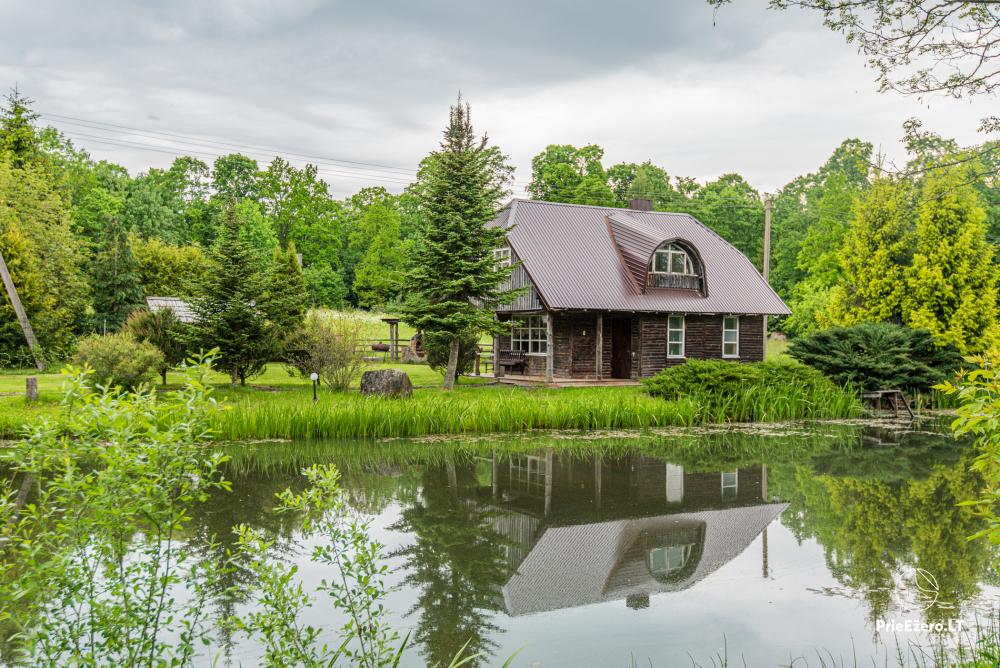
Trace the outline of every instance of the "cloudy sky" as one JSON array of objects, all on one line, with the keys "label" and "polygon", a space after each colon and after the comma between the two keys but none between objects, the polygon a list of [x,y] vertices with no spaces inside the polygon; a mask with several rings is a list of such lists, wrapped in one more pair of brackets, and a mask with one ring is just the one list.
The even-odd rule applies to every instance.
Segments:
[{"label": "cloudy sky", "polygon": [[437,144],[449,107],[459,91],[472,103],[474,124],[513,158],[519,188],[530,179],[530,158],[550,143],[599,144],[606,149],[605,164],[652,159],[671,173],[706,180],[736,170],[762,190],[773,191],[795,176],[815,169],[845,137],[861,137],[898,161],[902,121],[915,115],[929,128],[972,144],[978,122],[994,101],[916,100],[875,92],[874,75],[841,36],[826,32],[815,13],[767,11],[765,0],[742,0],[716,13],[701,0],[536,1],[372,0],[177,0],[168,2],[0,0],[0,86],[19,85],[45,117],[97,157],[119,162],[135,172],[168,164],[177,153],[205,158],[238,149],[266,163],[275,152],[318,162],[338,196],[377,182],[397,191],[411,176],[419,160]]}]

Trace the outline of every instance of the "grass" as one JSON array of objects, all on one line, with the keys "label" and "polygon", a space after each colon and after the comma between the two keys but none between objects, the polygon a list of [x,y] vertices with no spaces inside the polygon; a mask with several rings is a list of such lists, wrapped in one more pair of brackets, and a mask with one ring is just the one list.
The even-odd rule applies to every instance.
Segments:
[{"label": "grass", "polygon": [[[280,365],[272,365],[248,386],[231,389],[224,374],[214,374],[211,378],[224,409],[212,419],[220,440],[291,439],[362,439],[452,434],[512,433],[546,429],[595,430],[640,429],[713,423],[754,421],[771,422],[811,418],[844,418],[861,414],[856,400],[846,392],[819,393],[784,391],[766,385],[710,399],[682,397],[669,401],[649,396],[641,387],[606,387],[551,389],[533,389],[482,384],[488,379],[464,378],[454,393],[440,392],[441,375],[424,365],[374,364],[375,368],[393,367],[406,371],[417,388],[411,400],[367,398],[355,392],[335,393],[322,389],[314,406],[310,381],[291,375]],[[23,399],[24,375],[0,375],[0,438],[14,438],[25,425],[47,416],[58,420],[61,377],[50,374],[39,376],[40,402],[29,407]],[[180,382],[180,374],[170,374],[167,381],[172,385]]]}]

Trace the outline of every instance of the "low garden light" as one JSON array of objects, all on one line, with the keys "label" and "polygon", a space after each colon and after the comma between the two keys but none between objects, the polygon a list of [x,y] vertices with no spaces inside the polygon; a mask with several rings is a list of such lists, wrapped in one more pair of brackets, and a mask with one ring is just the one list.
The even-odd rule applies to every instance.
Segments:
[{"label": "low garden light", "polygon": [[313,404],[317,403],[318,399],[317,390],[317,385],[319,376],[316,372],[312,372],[309,377],[312,382],[313,388]]}]

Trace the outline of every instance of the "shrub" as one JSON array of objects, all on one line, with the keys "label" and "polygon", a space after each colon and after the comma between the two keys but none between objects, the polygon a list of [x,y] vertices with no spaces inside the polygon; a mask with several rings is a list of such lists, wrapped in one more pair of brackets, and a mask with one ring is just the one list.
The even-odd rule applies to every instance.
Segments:
[{"label": "shrub", "polygon": [[101,336],[93,335],[81,340],[73,362],[76,366],[92,368],[94,380],[103,385],[110,386],[120,386],[127,389],[133,389],[144,383],[152,381],[164,362],[163,354],[152,344],[138,341],[130,334],[125,332]]},{"label": "shrub", "polygon": [[[423,342],[427,355],[427,361],[429,366],[440,373],[445,374],[447,369],[449,353],[450,334],[444,333],[424,333]],[[459,351],[459,358],[456,370],[456,380],[464,373],[468,373],[472,371],[478,351],[478,336],[474,333],[467,333],[460,336]]]},{"label": "shrub", "polygon": [[166,309],[154,311],[147,309],[138,309],[131,314],[124,325],[124,330],[136,339],[153,345],[161,352],[163,359],[157,369],[164,385],[167,380],[167,371],[185,361],[188,351],[183,329],[185,325],[179,321],[173,311]]},{"label": "shrub", "polygon": [[359,349],[364,340],[365,322],[359,318],[325,313],[310,313],[300,328],[286,340],[287,362],[302,376],[306,377],[315,372],[325,384],[334,390],[346,390],[364,369],[364,358]]},{"label": "shrub", "polygon": [[849,327],[837,327],[818,332],[792,342],[789,352],[793,357],[825,374],[836,383],[843,385],[849,383],[863,391],[894,388],[916,391],[925,391],[953,376],[962,363],[962,358],[955,346],[936,347],[929,331],[887,323],[865,323]]},{"label": "shrub", "polygon": [[646,391],[653,396],[669,400],[692,399],[699,405],[701,420],[768,421],[807,418],[838,418],[859,414],[859,407],[853,394],[837,386],[821,373],[796,362],[774,361],[744,364],[720,360],[703,360],[691,359],[680,365],[668,368],[645,381]]}]

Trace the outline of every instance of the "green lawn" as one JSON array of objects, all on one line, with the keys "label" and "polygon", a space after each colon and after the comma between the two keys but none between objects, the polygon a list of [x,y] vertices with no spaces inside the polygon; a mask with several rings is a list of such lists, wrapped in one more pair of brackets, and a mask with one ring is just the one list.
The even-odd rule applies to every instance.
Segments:
[{"label": "green lawn", "polygon": [[[57,415],[64,377],[60,374],[41,374],[19,371],[15,372],[0,372],[0,438],[10,438],[17,434],[22,425],[29,424],[43,416]],[[284,365],[275,363],[268,366],[263,373],[250,381],[246,387],[231,389],[228,375],[212,372],[209,381],[216,387],[216,396],[228,402],[239,402],[243,404],[274,401],[280,398],[293,404],[298,401],[311,403],[311,381],[289,373]],[[396,368],[406,372],[417,389],[441,386],[442,375],[423,364],[371,363],[368,369]],[[25,380],[30,375],[38,378],[40,402],[36,405],[27,405],[24,400]],[[168,375],[167,389],[177,387],[183,380],[183,373],[171,371]],[[461,379],[459,388],[486,383],[491,379],[470,377]],[[321,396],[336,401],[346,396],[321,388]],[[418,392],[435,392],[431,389],[418,389]],[[353,384],[358,387],[359,380]]]}]

